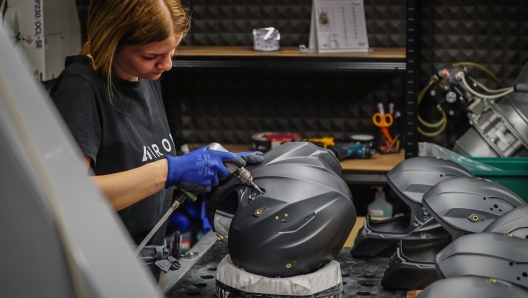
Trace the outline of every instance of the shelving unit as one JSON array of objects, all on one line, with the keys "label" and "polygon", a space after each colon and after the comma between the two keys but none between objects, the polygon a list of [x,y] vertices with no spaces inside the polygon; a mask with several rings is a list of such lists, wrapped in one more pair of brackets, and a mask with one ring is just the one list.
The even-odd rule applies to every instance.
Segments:
[{"label": "shelving unit", "polygon": [[[190,71],[195,70],[241,68],[274,71],[289,71],[296,72],[300,71],[364,73],[384,73],[404,75],[409,62],[406,58],[406,48],[373,48],[368,52],[323,54],[311,53],[301,53],[298,47],[282,47],[279,51],[271,52],[261,52],[253,50],[252,47],[232,46],[182,46],[177,49],[176,57],[172,60],[175,71],[181,70]],[[383,155],[379,154],[370,159],[364,160],[347,160],[342,163],[343,169],[342,177],[348,184],[365,184],[382,185],[386,183],[386,173],[406,157],[403,150],[400,154]],[[248,149],[236,146],[230,151],[244,151]],[[401,113],[408,116],[413,114]]]},{"label": "shelving unit", "polygon": [[[278,72],[321,73],[328,72],[357,74],[377,74],[403,76],[403,89],[400,109],[402,113],[402,153],[389,155],[378,155],[371,159],[365,160],[352,160],[343,162],[343,177],[348,183],[381,184],[386,183],[386,173],[393,167],[406,158],[417,156],[418,152],[417,115],[418,72],[419,68],[418,39],[418,22],[419,0],[406,0],[406,48],[373,48],[368,52],[344,53],[301,53],[299,47],[281,47],[280,51],[268,52],[255,51],[251,46],[179,46],[173,61],[173,66],[175,73],[209,73],[208,69],[229,69],[254,72]],[[171,108],[182,116],[182,109],[178,107]],[[181,127],[181,123],[174,119],[175,127]]]}]

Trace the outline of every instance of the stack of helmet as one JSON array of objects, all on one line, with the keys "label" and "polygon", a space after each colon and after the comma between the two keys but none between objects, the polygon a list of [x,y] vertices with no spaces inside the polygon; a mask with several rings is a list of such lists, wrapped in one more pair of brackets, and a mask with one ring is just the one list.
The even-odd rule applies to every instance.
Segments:
[{"label": "stack of helmet", "polygon": [[[525,202],[510,190],[498,183],[475,177],[463,167],[451,161],[428,157],[417,157],[403,161],[387,174],[388,184],[401,199],[410,206],[411,212],[408,216],[375,222],[368,217],[359,233],[351,253],[355,256],[370,256],[381,255],[388,251],[394,240],[399,239],[394,253],[381,281],[382,287],[393,290],[408,290],[423,289],[447,274],[454,276],[451,270],[445,274],[438,270],[442,267],[436,262],[441,256],[440,252],[445,252],[452,242],[465,235],[484,232],[497,232],[524,237],[528,234],[528,218],[524,218],[517,210],[524,210]],[[400,233],[395,233],[394,226],[405,227]],[[521,273],[521,277],[528,276],[528,269]],[[479,284],[483,280],[475,279],[472,283]],[[491,225],[498,218],[503,219]],[[502,214],[512,214],[506,217]],[[410,221],[410,225],[404,224]]]},{"label": "stack of helmet", "polygon": [[450,235],[428,212],[423,206],[422,202],[423,194],[438,183],[447,180],[459,177],[475,177],[472,173],[460,165],[452,161],[431,157],[413,157],[400,163],[387,173],[387,181],[392,190],[409,206],[410,212],[402,216],[379,221],[372,221],[368,215],[365,220],[364,225],[357,234],[351,253],[354,257],[390,256],[394,254],[399,243],[403,242],[410,245],[429,245],[433,243],[442,243]]},{"label": "stack of helmet", "polygon": [[462,177],[448,180],[439,183],[424,194],[423,199],[423,204],[428,213],[449,233],[449,237],[437,245],[401,245],[393,257],[384,274],[381,284],[384,288],[410,290],[422,289],[440,278],[436,271],[435,264],[435,259],[438,253],[453,241],[467,234],[480,233],[492,222],[507,212],[525,204],[523,200],[510,190],[498,183],[483,179]]},{"label": "stack of helmet", "polygon": [[[421,298],[448,297],[506,297],[510,298],[523,297],[528,297],[528,241],[526,241],[528,233],[528,206],[524,205],[508,212],[500,217],[485,228],[482,233],[464,236],[456,240],[439,253],[436,257],[436,265],[439,275],[444,279],[436,282],[427,287],[419,296]],[[454,293],[446,293],[446,289]]]},{"label": "stack of helmet", "polygon": [[[248,167],[253,177],[253,181],[265,192],[262,194],[232,178],[225,179],[210,195],[207,210],[207,215],[212,227],[219,237],[228,244],[229,258],[233,265],[247,273],[276,279],[276,277],[286,278],[314,273],[334,260],[346,241],[355,223],[356,215],[350,190],[341,177],[341,164],[329,150],[320,148],[310,143],[292,142],[283,144],[265,154],[263,164]],[[341,279],[338,288],[336,294],[340,294],[342,290]]]}]

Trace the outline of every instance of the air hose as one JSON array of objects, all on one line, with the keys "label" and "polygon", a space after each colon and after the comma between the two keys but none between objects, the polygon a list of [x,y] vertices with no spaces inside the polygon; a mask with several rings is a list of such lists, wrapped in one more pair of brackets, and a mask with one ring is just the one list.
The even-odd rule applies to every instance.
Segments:
[{"label": "air hose", "polygon": [[[430,123],[426,121],[421,117],[419,113],[418,114],[418,120],[420,124],[429,128],[435,128],[440,127],[437,131],[433,132],[427,132],[423,130],[418,125],[418,131],[423,135],[427,137],[433,137],[437,135],[438,135],[444,131],[447,124],[447,117],[444,111],[440,108],[439,107],[439,111],[440,111],[442,115],[442,119],[436,123]],[[418,98],[418,108],[420,104],[420,103],[428,89],[435,83],[435,79],[431,79],[426,87],[422,89],[419,93]]]}]

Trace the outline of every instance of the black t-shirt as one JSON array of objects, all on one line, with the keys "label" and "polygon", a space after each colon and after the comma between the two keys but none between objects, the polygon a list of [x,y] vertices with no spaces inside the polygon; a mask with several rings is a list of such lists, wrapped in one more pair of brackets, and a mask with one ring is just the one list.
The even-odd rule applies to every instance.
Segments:
[{"label": "black t-shirt", "polygon": [[[91,65],[91,60],[86,56],[71,56],[66,58],[66,68],[58,78],[50,92],[52,98],[83,153],[92,159],[92,169],[95,175],[104,175],[129,170],[161,158],[166,154],[176,156],[175,146],[169,128],[162,100],[159,81],[151,81],[140,79],[136,83],[114,78],[115,89],[110,102],[105,79],[97,74]],[[170,187],[117,212],[136,243],[140,243],[170,207],[173,191]],[[165,224],[148,243],[162,246],[165,232]],[[150,177],[144,177],[146,181]]]}]

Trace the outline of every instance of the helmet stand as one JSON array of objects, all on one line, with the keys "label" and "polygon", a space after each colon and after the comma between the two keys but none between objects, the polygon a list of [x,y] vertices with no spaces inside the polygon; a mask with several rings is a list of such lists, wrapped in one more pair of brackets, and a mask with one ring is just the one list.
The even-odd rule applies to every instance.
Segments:
[{"label": "helmet stand", "polygon": [[[331,261],[323,267],[316,271],[308,274],[283,278],[271,278],[253,274],[239,268],[233,264],[229,254],[219,264],[217,268],[216,281],[216,292],[219,298],[230,297],[275,297],[275,295],[279,297],[340,297],[343,291],[343,286],[340,265],[337,261]],[[304,287],[301,285],[309,285]]]}]

